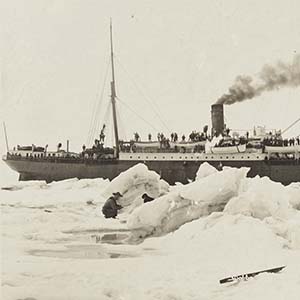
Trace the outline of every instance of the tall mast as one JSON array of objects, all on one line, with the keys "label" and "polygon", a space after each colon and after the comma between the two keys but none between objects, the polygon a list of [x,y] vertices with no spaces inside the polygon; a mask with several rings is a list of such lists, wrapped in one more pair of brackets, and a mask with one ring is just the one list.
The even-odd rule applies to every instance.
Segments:
[{"label": "tall mast", "polygon": [[3,123],[4,133],[5,137],[6,145],[7,152],[9,152],[8,140],[7,135],[6,126],[4,121]]},{"label": "tall mast", "polygon": [[116,93],[115,82],[114,63],[113,47],[112,30],[112,21],[110,21],[110,36],[111,56],[111,60],[112,72],[111,91],[112,112],[113,114],[114,134],[115,138],[116,154],[117,158],[119,155],[119,145],[118,128],[117,123],[116,104]]}]

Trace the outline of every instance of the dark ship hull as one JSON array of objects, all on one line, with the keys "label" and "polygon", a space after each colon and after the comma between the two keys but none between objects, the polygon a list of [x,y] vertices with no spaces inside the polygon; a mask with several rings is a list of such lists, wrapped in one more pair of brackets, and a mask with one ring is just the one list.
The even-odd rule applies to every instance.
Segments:
[{"label": "dark ship hull", "polygon": [[[51,160],[41,159],[32,159],[32,160],[15,157],[15,158],[7,156],[4,160],[11,168],[20,174],[19,180],[44,180],[48,182],[62,180],[75,177],[80,179],[87,178],[99,178],[97,177],[112,179],[124,171],[138,163],[143,163],[147,165],[149,169],[154,171],[160,174],[161,178],[172,184],[176,182],[186,183],[191,180],[195,179],[198,168],[204,161],[190,161],[186,160],[176,161],[160,161],[120,160],[116,159],[108,160],[89,160],[55,159]],[[247,167],[251,168],[248,174],[249,178],[257,175],[261,176],[267,176],[272,180],[276,182],[280,182],[286,185],[295,182],[300,181],[300,165],[298,160],[271,160],[258,161],[216,160],[207,162],[218,169],[221,165],[240,168],[241,167]]]}]

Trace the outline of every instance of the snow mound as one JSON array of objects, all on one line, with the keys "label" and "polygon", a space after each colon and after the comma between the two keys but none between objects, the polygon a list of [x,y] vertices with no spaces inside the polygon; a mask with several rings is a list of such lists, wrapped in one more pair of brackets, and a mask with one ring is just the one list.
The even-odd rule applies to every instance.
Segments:
[{"label": "snow mound", "polygon": [[47,186],[52,189],[59,190],[64,190],[79,189],[93,187],[97,187],[102,189],[109,183],[108,179],[99,178],[91,179],[86,179],[70,178],[72,179],[68,179],[59,181],[55,181],[48,184]]},{"label": "snow mound", "polygon": [[272,230],[261,221],[253,218],[241,215],[230,215],[222,212],[218,212],[186,224],[173,233],[165,236],[159,241],[160,247],[178,256],[190,257],[188,258],[198,265],[202,256],[201,264],[206,265],[210,264],[209,260],[213,258],[214,262],[219,262],[220,268],[217,272],[219,273],[219,278],[225,277],[229,275],[243,273],[246,271],[252,271],[285,265],[285,259],[282,253],[282,246],[284,242],[281,238],[277,237]]},{"label": "snow mound", "polygon": [[230,214],[237,215],[241,214],[262,220],[276,235],[280,236],[286,240],[286,246],[295,249],[300,249],[300,212],[293,208],[299,208],[300,200],[300,192],[297,184],[286,186],[272,181],[266,177],[261,178],[256,177],[254,178],[247,178],[242,182],[238,196],[231,199],[227,204],[223,212]]},{"label": "snow mound", "polygon": [[19,182],[12,184],[4,186],[0,189],[4,190],[15,191],[24,189],[28,188],[32,189],[36,189],[47,188],[47,185],[45,181],[19,181]]},{"label": "snow mound", "polygon": [[289,201],[293,208],[299,210],[300,210],[300,182],[296,182],[298,183],[293,183],[286,187],[286,188],[288,191],[290,197]]},{"label": "snow mound", "polygon": [[119,200],[120,204],[124,207],[128,207],[130,206],[135,207],[141,205],[143,202],[140,196],[144,193],[147,193],[150,197],[156,198],[168,192],[169,188],[169,184],[165,181],[160,179],[160,176],[155,172],[148,169],[146,165],[140,163],[123,172],[118,176],[112,180],[102,194],[103,197],[107,198],[111,196],[113,192],[119,192],[124,196]]},{"label": "snow mound", "polygon": [[241,169],[225,167],[223,171],[212,174],[211,176],[205,177],[200,181],[196,181],[183,187],[179,194],[184,198],[200,203],[203,202],[208,202],[212,205],[222,203],[223,201],[227,201],[232,197],[237,194],[239,186],[241,180],[245,178],[250,168],[239,168]]},{"label": "snow mound", "polygon": [[208,163],[206,162],[205,162],[201,164],[196,174],[196,181],[213,174],[217,172],[217,169]]},{"label": "snow mound", "polygon": [[290,201],[291,202],[299,197],[288,192],[288,189],[279,183],[275,183],[266,177],[261,178],[257,177],[253,178],[248,178],[243,181],[239,195],[230,200],[223,211],[233,214],[242,214],[258,218],[262,220],[267,217],[271,216],[277,218],[288,219],[291,209]]},{"label": "snow mound", "polygon": [[225,170],[199,180],[176,189],[168,194],[158,198],[156,200],[136,208],[129,217],[127,223],[128,228],[137,232],[142,237],[153,235],[161,235],[175,230],[184,224],[200,217],[208,215],[215,211],[222,211],[228,201],[237,194],[240,182],[246,175],[249,169],[247,168],[236,169],[232,168],[226,168]]},{"label": "snow mound", "polygon": [[300,249],[300,213],[298,212],[293,213],[295,214],[290,214],[290,218],[287,220],[280,219],[276,219],[272,217],[266,218],[264,221],[267,226],[272,229],[272,230],[276,235],[280,236],[286,240],[286,246],[292,249]]}]

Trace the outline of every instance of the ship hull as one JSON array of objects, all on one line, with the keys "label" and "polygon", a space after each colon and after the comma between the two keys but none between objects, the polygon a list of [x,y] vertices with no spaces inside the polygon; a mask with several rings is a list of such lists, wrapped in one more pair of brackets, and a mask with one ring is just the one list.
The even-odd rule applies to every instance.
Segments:
[{"label": "ship hull", "polygon": [[[99,178],[97,177],[112,179],[124,171],[138,163],[145,163],[149,169],[157,172],[165,180],[171,184],[178,182],[186,183],[195,179],[196,174],[199,166],[206,161],[150,161],[128,160],[79,161],[53,161],[39,160],[17,159],[5,159],[4,161],[14,170],[20,174],[19,180],[44,180],[48,182],[62,180],[75,177],[80,179],[87,178]],[[220,160],[216,161],[208,161],[208,163],[217,168],[220,168],[220,165],[234,167],[238,168],[243,167],[249,167],[248,177],[253,177],[257,175],[261,176],[268,176],[271,180],[282,183],[286,185],[292,182],[300,182],[300,165],[297,160],[278,161],[274,160],[258,161],[241,161]]]}]

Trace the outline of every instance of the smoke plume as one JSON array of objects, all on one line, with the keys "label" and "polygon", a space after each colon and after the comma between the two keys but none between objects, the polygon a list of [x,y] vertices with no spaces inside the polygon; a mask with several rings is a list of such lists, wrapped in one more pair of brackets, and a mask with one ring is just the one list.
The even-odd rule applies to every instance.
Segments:
[{"label": "smoke plume", "polygon": [[292,63],[288,64],[282,62],[278,62],[275,66],[269,65],[265,65],[254,80],[251,76],[238,76],[235,80],[234,84],[229,88],[229,92],[218,99],[216,103],[219,104],[225,104],[229,105],[234,103],[239,102],[259,96],[263,93],[267,91],[271,91],[285,87],[296,87],[300,86],[300,55],[296,55],[293,60]]}]

